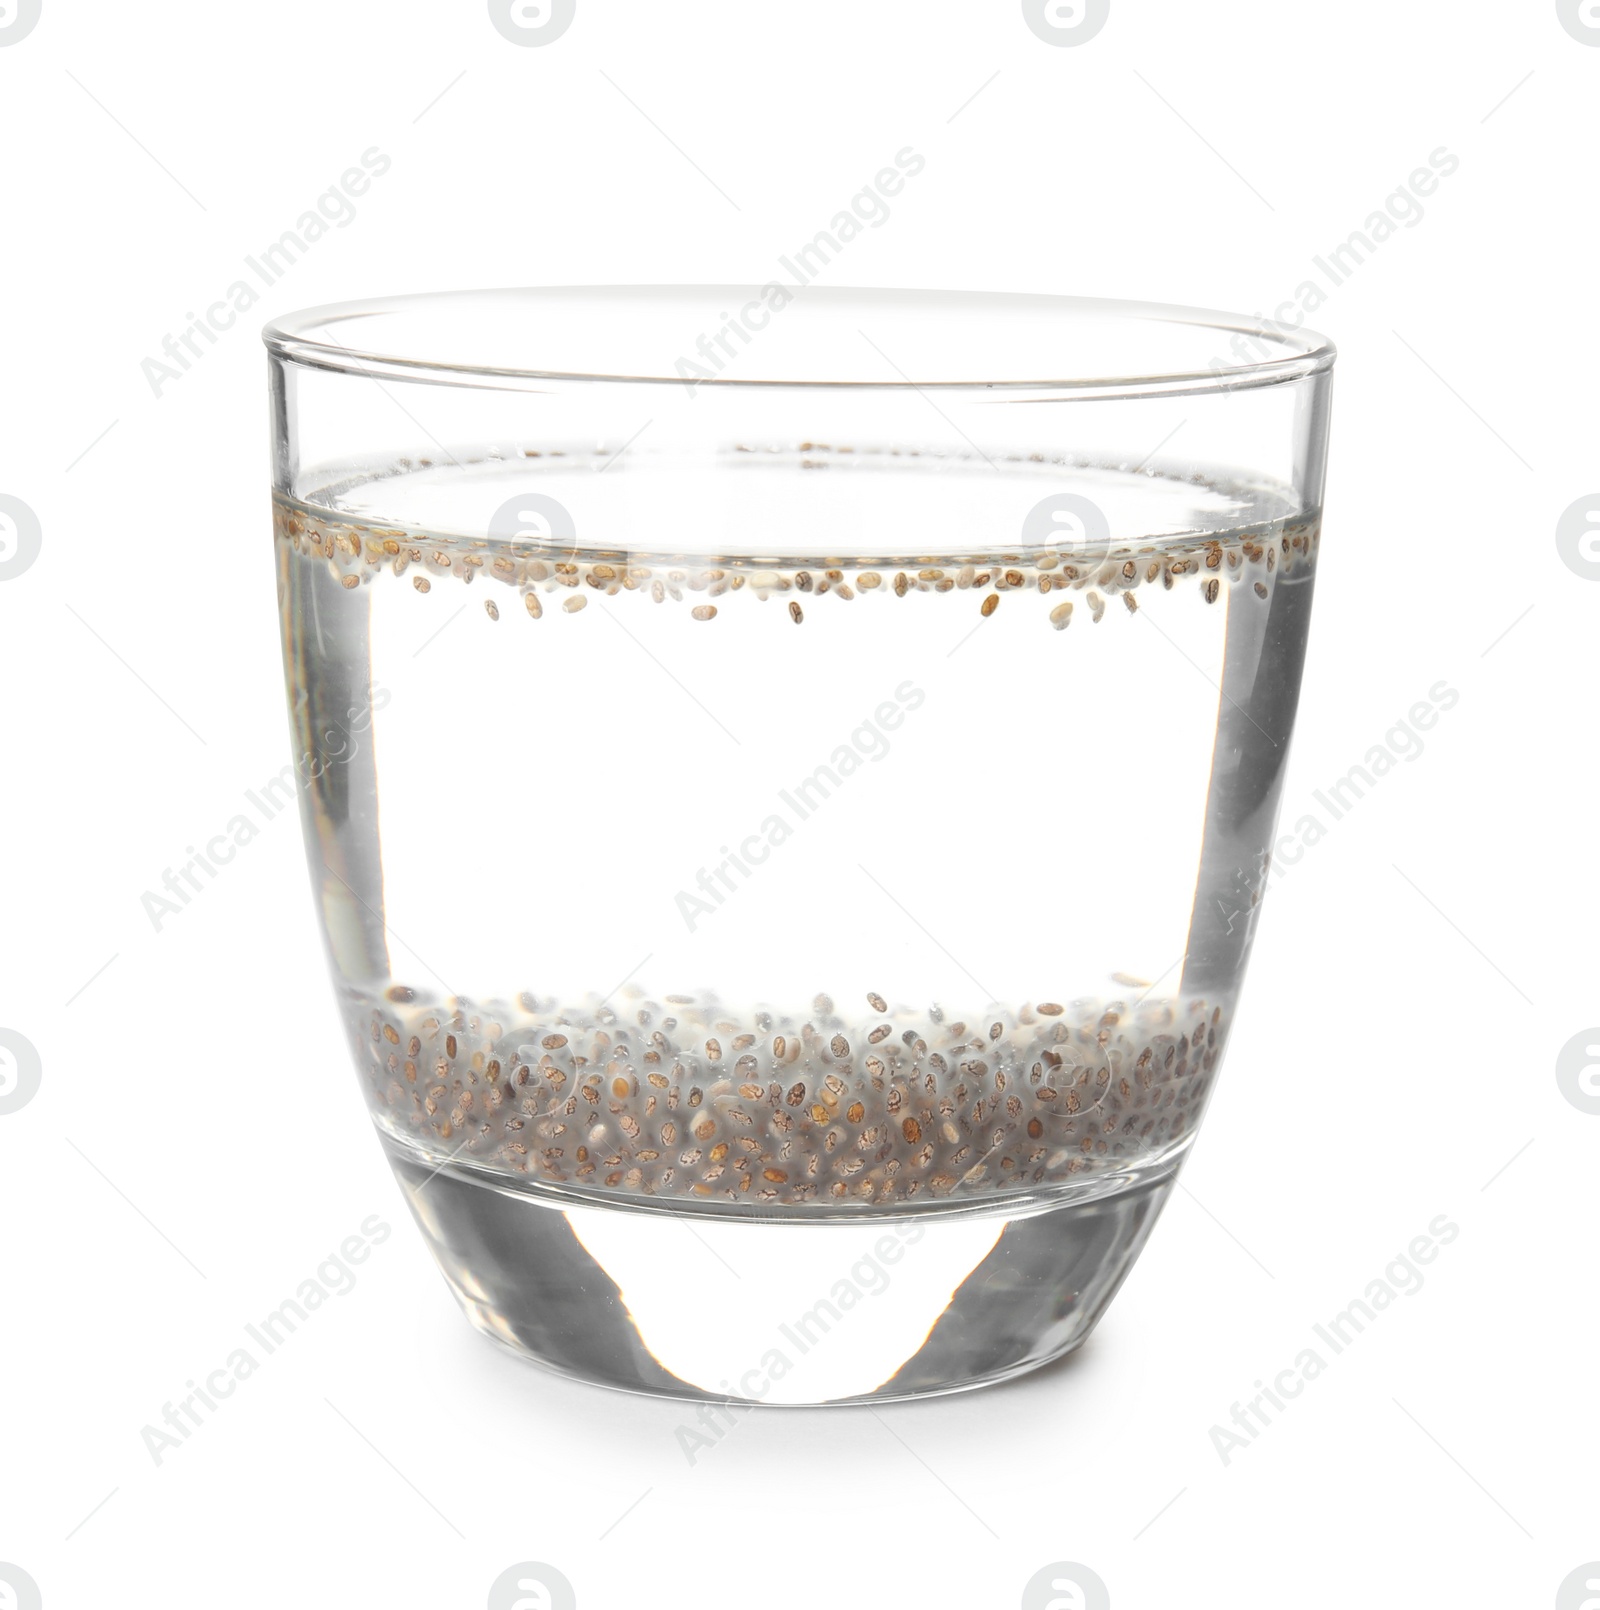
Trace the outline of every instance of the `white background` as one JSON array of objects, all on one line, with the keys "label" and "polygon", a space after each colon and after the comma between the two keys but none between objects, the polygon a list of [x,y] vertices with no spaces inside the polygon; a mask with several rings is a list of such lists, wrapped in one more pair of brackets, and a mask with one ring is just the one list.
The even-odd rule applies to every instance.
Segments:
[{"label": "white background", "polygon": [[[0,1556],[32,1574],[46,1604],[477,1606],[505,1566],[529,1558],[559,1565],[585,1608],[713,1603],[1011,1606],[1045,1563],[1089,1563],[1117,1605],[1551,1604],[1573,1568],[1600,1557],[1592,1231],[1600,1121],[1561,1095],[1557,1053],[1600,1016],[1593,937],[1597,580],[1558,557],[1557,519],[1600,482],[1593,447],[1596,108],[1600,53],[1563,30],[1554,5],[1116,1],[1099,37],[1071,49],[1040,42],[1016,5],[819,0],[804,6],[580,0],[571,30],[542,49],[508,44],[479,3],[45,4],[36,29],[0,54],[5,301],[0,488],[38,514],[42,555],[0,588],[5,763],[0,1022],[39,1048],[42,1088],[0,1123]],[[361,294],[523,283],[764,280],[906,144],[928,158],[887,224],[852,244],[834,283],[1080,292],[1272,312],[1440,146],[1460,168],[1316,313],[1341,350],[1318,610],[1283,818],[1289,827],[1442,679],[1460,702],[1273,890],[1226,1073],[1182,1185],[1110,1315],[1077,1361],[1002,1389],[880,1412],[757,1413],[691,1469],[674,1438],[684,1408],[565,1384],[498,1354],[461,1320],[404,1213],[344,1062],[292,814],[269,826],[192,906],[154,932],[140,898],[287,760],[266,512],[265,316]],[[140,1432],[373,1213],[395,1232],[316,1318],[158,1468]],[[373,145],[393,168],[191,371],[155,397],[139,366]],[[1226,1466],[1209,1435],[1442,1213],[1461,1231],[1406,1295]]]}]

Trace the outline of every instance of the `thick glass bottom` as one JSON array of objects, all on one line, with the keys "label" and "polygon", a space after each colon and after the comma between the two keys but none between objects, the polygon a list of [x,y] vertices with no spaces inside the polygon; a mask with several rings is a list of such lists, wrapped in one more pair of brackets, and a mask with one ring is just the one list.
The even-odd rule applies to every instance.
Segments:
[{"label": "thick glass bottom", "polygon": [[621,1390],[747,1405],[821,1406],[880,1402],[962,1390],[1011,1378],[1071,1352],[1087,1338],[1143,1246],[1176,1177],[1176,1158],[1154,1171],[1098,1182],[1097,1194],[1014,1199],[981,1205],[764,1217],[644,1201],[632,1205],[506,1184],[493,1174],[419,1153],[383,1134],[385,1149],[423,1235],[472,1324],[527,1359],[573,1378]]}]

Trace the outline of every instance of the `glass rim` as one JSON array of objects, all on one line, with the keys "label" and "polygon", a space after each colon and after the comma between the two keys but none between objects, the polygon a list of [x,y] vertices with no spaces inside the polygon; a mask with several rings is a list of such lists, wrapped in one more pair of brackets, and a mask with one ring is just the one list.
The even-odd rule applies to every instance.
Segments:
[{"label": "glass rim", "polygon": [[[271,355],[288,363],[362,377],[497,389],[535,383],[686,386],[685,372],[659,373],[666,365],[499,362],[452,352],[449,336],[418,337],[416,325],[455,321],[459,344],[470,321],[541,310],[551,314],[681,314],[698,305],[727,321],[719,335],[725,351],[732,318],[722,310],[744,298],[744,313],[774,290],[808,310],[802,320],[824,337],[848,333],[849,313],[923,319],[930,327],[967,323],[972,333],[1059,334],[1074,321],[1123,327],[1131,344],[1151,341],[1153,327],[1166,326],[1174,342],[1207,331],[1233,356],[1206,363],[1155,361],[1123,366],[1124,372],[1071,374],[1071,365],[1045,357],[1001,363],[958,378],[927,368],[923,378],[899,368],[879,346],[877,368],[894,370],[892,377],[836,374],[755,376],[706,372],[692,378],[691,388],[727,391],[746,388],[888,392],[1032,391],[1106,400],[1187,393],[1226,392],[1294,382],[1332,369],[1337,349],[1325,335],[1268,318],[1173,304],[1049,294],[838,287],[770,285],[566,285],[416,293],[324,304],[282,314],[265,324],[261,336]],[[398,332],[393,340],[373,339],[386,320]],[[1240,356],[1243,343],[1253,343],[1268,355]]]}]

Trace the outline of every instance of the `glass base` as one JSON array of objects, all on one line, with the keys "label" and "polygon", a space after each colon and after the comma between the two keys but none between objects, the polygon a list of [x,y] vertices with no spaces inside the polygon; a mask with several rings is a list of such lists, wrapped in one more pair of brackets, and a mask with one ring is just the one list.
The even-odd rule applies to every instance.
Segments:
[{"label": "glass base", "polygon": [[1158,1170],[1096,1182],[1095,1193],[854,1213],[850,1216],[761,1217],[647,1200],[629,1204],[506,1184],[500,1176],[421,1155],[385,1134],[382,1141],[418,1225],[471,1323],[521,1356],[572,1378],[616,1389],[734,1405],[814,1406],[874,1403],[963,1390],[1015,1377],[1071,1352],[1085,1341],[1143,1246],[1177,1175],[1176,1158]]}]

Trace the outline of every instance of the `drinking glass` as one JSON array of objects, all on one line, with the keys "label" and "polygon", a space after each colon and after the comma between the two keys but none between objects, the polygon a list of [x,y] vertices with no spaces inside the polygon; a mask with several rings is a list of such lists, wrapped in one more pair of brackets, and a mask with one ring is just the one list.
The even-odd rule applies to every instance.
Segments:
[{"label": "drinking glass", "polygon": [[1318,551],[1333,347],[1308,331],[1191,309],[1049,297],[767,287],[537,289],[402,297],[314,309],[270,325],[275,548],[289,704],[312,886],[348,1042],[375,1128],[422,1234],[472,1324],[528,1359],[603,1385],[733,1403],[842,1403],[914,1396],[1003,1380],[1080,1346],[1139,1253],[1192,1143],[1219,1069],[1258,921],[1299,688]]}]

